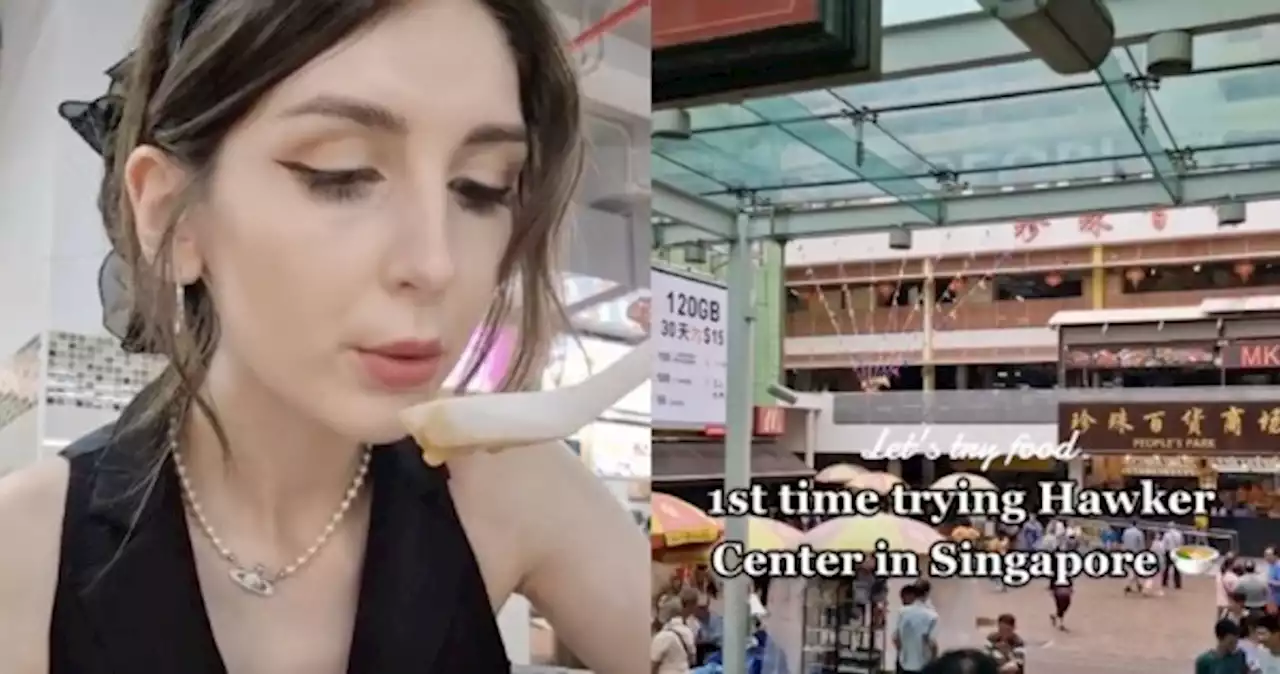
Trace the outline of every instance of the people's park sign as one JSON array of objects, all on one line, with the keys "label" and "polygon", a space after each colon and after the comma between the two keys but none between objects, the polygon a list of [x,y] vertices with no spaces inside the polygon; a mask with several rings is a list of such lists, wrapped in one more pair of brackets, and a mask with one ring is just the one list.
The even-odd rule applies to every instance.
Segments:
[{"label": "people's park sign", "polygon": [[1063,442],[1074,438],[1077,446],[1086,454],[1238,454],[1245,455],[1280,454],[1280,401],[1215,402],[1064,403],[1059,406],[1058,415],[1059,438]]}]

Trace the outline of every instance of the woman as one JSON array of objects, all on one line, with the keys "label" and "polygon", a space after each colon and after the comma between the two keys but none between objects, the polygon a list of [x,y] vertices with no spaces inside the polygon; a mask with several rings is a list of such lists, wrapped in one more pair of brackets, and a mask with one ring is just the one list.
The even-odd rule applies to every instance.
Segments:
[{"label": "woman", "polygon": [[129,67],[123,107],[78,128],[106,130],[107,170],[100,201],[112,242],[133,275],[133,322],[126,346],[166,354],[171,367],[130,405],[118,423],[75,444],[66,455],[9,477],[0,486],[0,672],[7,674],[288,674],[510,671],[494,615],[513,593],[527,595],[594,672],[647,672],[648,556],[643,536],[605,488],[559,443],[451,460],[447,470],[427,468],[397,420],[398,411],[436,395],[474,330],[518,322],[521,338],[507,388],[526,387],[539,376],[553,314],[551,259],[579,165],[579,98],[549,10],[529,0],[153,0]]},{"label": "woman", "polygon": [[1235,567],[1238,559],[1234,553],[1226,553],[1215,570],[1215,601],[1219,618],[1230,603],[1230,595],[1236,592],[1236,587],[1239,581],[1239,577],[1235,572]]},{"label": "woman", "polygon": [[679,599],[673,597],[665,600],[658,606],[653,623],[653,633],[650,644],[650,671],[654,674],[683,674],[689,672],[696,656],[694,638],[685,621],[684,609]]},{"label": "woman", "polygon": [[1074,582],[1070,577],[1061,585],[1051,583],[1049,589],[1053,599],[1054,612],[1050,614],[1050,621],[1052,626],[1062,631],[1067,631],[1065,623],[1065,617],[1071,606],[1074,592]]}]

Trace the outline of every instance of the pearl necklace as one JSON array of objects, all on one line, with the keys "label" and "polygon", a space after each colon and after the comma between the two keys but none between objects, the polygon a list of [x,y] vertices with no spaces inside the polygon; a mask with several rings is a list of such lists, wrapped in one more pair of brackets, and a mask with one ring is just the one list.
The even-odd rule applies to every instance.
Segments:
[{"label": "pearl necklace", "polygon": [[209,522],[195,490],[192,485],[181,453],[177,436],[177,423],[170,424],[168,441],[182,489],[184,503],[204,535],[219,556],[230,566],[229,575],[231,581],[242,590],[259,597],[272,597],[279,583],[293,576],[309,563],[329,541],[346,516],[362,488],[368,472],[372,450],[367,444],[363,449],[360,464],[339,505],[322,531],[310,546],[292,562],[275,571],[270,571],[262,564],[250,566],[242,562],[238,556],[227,547],[215,529]]}]

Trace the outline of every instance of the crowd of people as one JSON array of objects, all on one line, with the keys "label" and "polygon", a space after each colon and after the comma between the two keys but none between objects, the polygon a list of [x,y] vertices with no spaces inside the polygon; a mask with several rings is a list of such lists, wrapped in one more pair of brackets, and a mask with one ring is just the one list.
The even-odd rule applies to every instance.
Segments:
[{"label": "crowd of people", "polygon": [[1274,549],[1268,547],[1261,564],[1229,554],[1224,556],[1217,570],[1215,585],[1218,612],[1215,628],[1216,645],[1199,656],[1196,661],[1196,674],[1280,674],[1280,600],[1280,562]]},{"label": "crowd of people", "polygon": [[[1249,560],[1226,554],[1215,574],[1217,613],[1213,619],[1216,643],[1195,661],[1196,674],[1280,674],[1280,558],[1269,548],[1263,560]],[[930,582],[921,579],[899,588],[900,607],[890,612],[886,606],[887,585],[879,580],[869,594],[879,608],[886,641],[892,644],[892,654],[884,669],[907,674],[961,671],[998,674],[1023,674],[1027,668],[1026,644],[1018,632],[1018,618],[1008,613],[999,616],[989,634],[976,633],[980,649],[944,650],[947,640],[939,638],[940,618],[932,603]],[[1090,531],[1057,519],[1042,523],[1032,520],[1018,527],[991,527],[975,521],[956,522],[946,533],[951,539],[969,539],[991,550],[1104,548],[1154,551],[1167,561],[1155,578],[1132,578],[1122,586],[1125,596],[1147,598],[1181,590],[1185,579],[1171,559],[1173,551],[1184,545],[1185,534],[1178,526],[1144,527],[1138,522]],[[704,568],[676,576],[656,600],[651,654],[654,674],[718,673],[718,655],[724,628],[717,583]],[[751,614],[755,620],[751,674],[790,674],[786,659],[763,629],[768,583],[758,583],[751,597]],[[1076,588],[1070,584],[1049,587],[1048,618],[1054,628],[1064,631]]]},{"label": "crowd of people", "polygon": [[[901,607],[886,630],[894,647],[895,661],[887,669],[903,674],[920,674],[958,671],[998,674],[1023,674],[1026,665],[1025,643],[1018,633],[1016,618],[1011,614],[1001,615],[980,650],[940,651],[938,635],[939,616],[931,601],[932,586],[928,580],[921,579],[906,585],[899,592]],[[715,583],[702,570],[687,576],[676,575],[655,600],[651,658],[653,674],[683,674],[719,671],[719,652],[724,626]],[[756,591],[750,595],[751,613],[756,627],[751,645],[757,656],[751,659],[751,674],[791,674],[781,650],[770,641],[760,622],[767,612]],[[975,666],[979,669],[962,669]]]}]

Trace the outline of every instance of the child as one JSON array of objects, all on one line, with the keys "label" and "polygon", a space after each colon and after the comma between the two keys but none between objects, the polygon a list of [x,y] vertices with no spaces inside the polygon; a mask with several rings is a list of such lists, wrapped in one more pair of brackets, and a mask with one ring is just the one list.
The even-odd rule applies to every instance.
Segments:
[{"label": "child", "polygon": [[1003,614],[998,617],[996,630],[987,637],[986,652],[998,663],[1000,674],[1022,674],[1025,670],[1025,644],[1016,631],[1016,618],[1011,614]]}]

